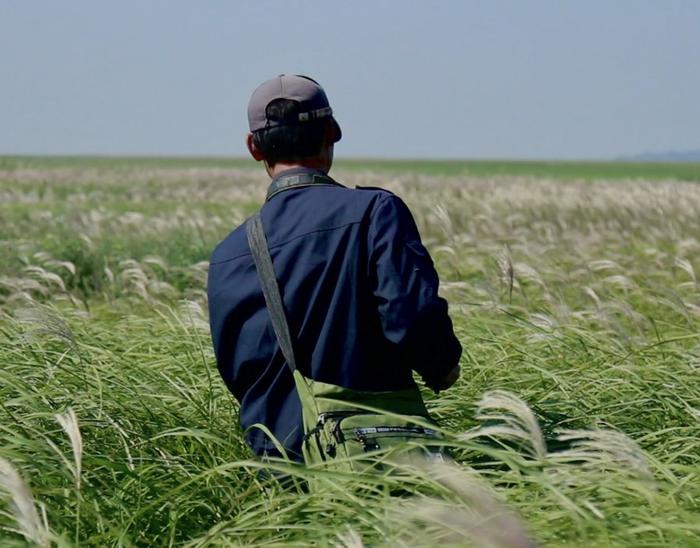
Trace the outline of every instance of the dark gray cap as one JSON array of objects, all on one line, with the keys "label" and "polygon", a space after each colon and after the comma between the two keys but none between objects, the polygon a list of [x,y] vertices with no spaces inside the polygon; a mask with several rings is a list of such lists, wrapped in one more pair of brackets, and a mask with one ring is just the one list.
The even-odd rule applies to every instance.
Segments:
[{"label": "dark gray cap", "polygon": [[299,75],[281,75],[263,83],[253,92],[248,105],[248,117],[250,132],[287,123],[268,119],[266,111],[269,104],[276,99],[285,99],[300,102],[301,109],[295,122],[302,122],[329,117],[332,117],[332,111],[323,88],[311,78]]}]

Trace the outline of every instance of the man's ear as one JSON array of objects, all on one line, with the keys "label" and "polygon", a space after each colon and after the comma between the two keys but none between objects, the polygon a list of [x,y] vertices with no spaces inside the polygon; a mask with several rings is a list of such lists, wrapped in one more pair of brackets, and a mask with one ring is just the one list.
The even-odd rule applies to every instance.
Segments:
[{"label": "man's ear", "polygon": [[246,135],[246,145],[250,153],[254,160],[259,161],[264,160],[264,156],[262,152],[257,148],[254,142],[253,135],[251,132]]}]

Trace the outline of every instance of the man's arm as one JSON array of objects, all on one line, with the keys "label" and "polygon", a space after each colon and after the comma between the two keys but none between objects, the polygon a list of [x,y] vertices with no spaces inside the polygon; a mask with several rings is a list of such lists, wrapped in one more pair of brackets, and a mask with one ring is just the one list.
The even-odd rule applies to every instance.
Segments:
[{"label": "man's arm", "polygon": [[397,346],[400,358],[410,367],[419,373],[429,387],[437,392],[452,386],[459,376],[459,360],[461,353],[461,345],[455,336],[446,301],[438,296],[439,279],[429,254],[421,242],[417,228],[408,208],[399,198],[393,195],[386,195],[381,197],[372,214],[369,231],[370,275],[385,337]]}]

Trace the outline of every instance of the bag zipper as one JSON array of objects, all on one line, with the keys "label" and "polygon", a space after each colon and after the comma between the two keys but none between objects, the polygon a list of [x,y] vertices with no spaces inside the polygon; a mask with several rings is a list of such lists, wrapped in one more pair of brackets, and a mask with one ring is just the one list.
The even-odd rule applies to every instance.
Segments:
[{"label": "bag zipper", "polygon": [[422,435],[432,437],[438,437],[438,431],[431,429],[417,426],[413,427],[389,426],[379,426],[377,427],[358,427],[353,429],[353,431],[357,437],[371,435],[378,435],[394,433],[409,433]]},{"label": "bag zipper", "polygon": [[352,429],[356,439],[362,446],[365,452],[375,451],[381,449],[380,445],[376,442],[376,437],[385,434],[398,433],[409,434],[416,434],[428,437],[438,438],[439,434],[436,430],[420,427],[378,426],[380,427],[360,427]]}]

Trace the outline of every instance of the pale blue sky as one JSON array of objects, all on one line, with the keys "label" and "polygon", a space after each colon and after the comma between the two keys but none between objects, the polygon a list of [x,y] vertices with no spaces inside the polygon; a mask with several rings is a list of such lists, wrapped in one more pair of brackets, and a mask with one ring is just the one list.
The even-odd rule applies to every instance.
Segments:
[{"label": "pale blue sky", "polygon": [[700,2],[692,0],[524,1],[304,0],[288,1],[68,0],[62,1],[0,0],[0,153],[75,154],[244,155],[245,112],[249,95],[259,82],[283,72],[309,74],[324,85],[345,135],[335,151],[338,156],[493,158],[605,158],[645,151],[700,148]]}]

